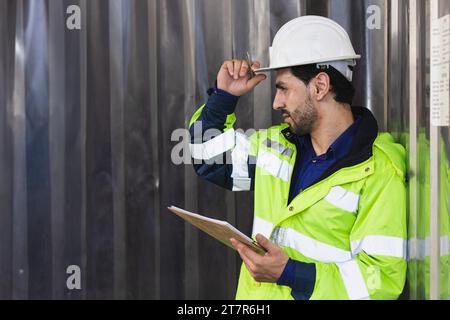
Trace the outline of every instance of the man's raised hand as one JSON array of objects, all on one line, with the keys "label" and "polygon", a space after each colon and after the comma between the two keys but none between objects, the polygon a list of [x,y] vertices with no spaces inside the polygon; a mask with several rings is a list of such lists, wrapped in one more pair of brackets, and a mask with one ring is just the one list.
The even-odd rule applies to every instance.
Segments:
[{"label": "man's raised hand", "polygon": [[[254,89],[258,84],[266,79],[266,75],[261,74],[257,75],[253,78],[250,77],[248,67],[249,69],[248,63],[244,60],[226,60],[222,65],[217,78],[217,88],[236,96],[242,96]],[[260,63],[255,61],[251,67],[253,71],[260,68]]]}]

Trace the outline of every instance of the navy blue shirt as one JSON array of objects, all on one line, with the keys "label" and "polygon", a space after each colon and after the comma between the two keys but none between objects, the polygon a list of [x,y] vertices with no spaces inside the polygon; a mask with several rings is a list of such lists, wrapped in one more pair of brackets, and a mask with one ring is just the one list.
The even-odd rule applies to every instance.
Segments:
[{"label": "navy blue shirt", "polygon": [[296,137],[297,155],[296,164],[300,164],[293,174],[295,175],[292,179],[290,189],[289,203],[300,193],[314,184],[326,171],[329,168],[348,154],[352,146],[353,138],[357,131],[361,118],[360,116],[342,135],[338,137],[336,141],[331,145],[326,153],[322,155],[317,156],[312,144],[310,135],[306,135],[301,137]]}]

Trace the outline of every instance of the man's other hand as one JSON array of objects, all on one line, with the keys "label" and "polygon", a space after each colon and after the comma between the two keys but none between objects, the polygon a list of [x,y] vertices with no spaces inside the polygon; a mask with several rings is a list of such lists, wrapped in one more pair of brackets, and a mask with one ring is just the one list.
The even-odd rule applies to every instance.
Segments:
[{"label": "man's other hand", "polygon": [[268,251],[264,256],[260,256],[244,244],[234,239],[230,239],[232,244],[239,253],[252,277],[258,282],[276,283],[282,274],[289,259],[287,255],[282,249],[260,234],[256,236],[257,243]]}]

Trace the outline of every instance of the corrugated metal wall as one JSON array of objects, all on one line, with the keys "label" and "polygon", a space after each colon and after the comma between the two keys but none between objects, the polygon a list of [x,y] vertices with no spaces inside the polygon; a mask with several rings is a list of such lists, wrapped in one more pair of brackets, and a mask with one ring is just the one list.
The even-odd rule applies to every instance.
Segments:
[{"label": "corrugated metal wall", "polygon": [[[212,85],[221,62],[232,57],[240,58],[249,50],[255,59],[268,63],[268,48],[277,30],[290,19],[305,14],[317,14],[332,17],[348,30],[357,51],[363,55],[355,75],[357,94],[355,104],[366,106],[374,112],[382,129],[391,131],[410,151],[410,235],[414,256],[409,272],[410,284],[404,295],[419,299],[429,297],[430,290],[442,298],[449,297],[448,258],[448,186],[449,128],[429,129],[429,47],[430,1],[385,0],[239,0],[5,0],[0,2],[0,298],[47,299],[118,298],[141,299],[225,299],[234,297],[239,264],[236,254],[167,213],[166,206],[175,205],[230,221],[249,234],[251,229],[253,199],[250,193],[232,194],[198,179],[191,167],[172,164],[171,151],[178,142],[171,138],[174,129],[186,127],[193,111],[206,100],[206,89]],[[241,99],[237,115],[239,128],[265,128],[281,119],[272,109],[273,87],[268,80],[253,93]],[[66,268],[70,265],[80,265],[82,290],[68,290]],[[81,30],[66,29],[67,7],[77,4],[81,10]],[[366,20],[379,9],[381,29],[367,29]],[[442,239],[440,264],[425,255],[436,253],[436,239]],[[449,0],[439,0],[438,16],[449,14]],[[436,222],[436,212],[440,218],[438,234],[429,232],[430,220]],[[429,197],[433,186],[441,189],[438,197]],[[439,172],[430,179],[430,172],[437,160]]]},{"label": "corrugated metal wall", "polygon": [[409,291],[411,299],[450,299],[450,255],[449,251],[450,219],[450,172],[449,168],[450,150],[450,135],[448,125],[444,127],[437,127],[431,126],[430,87],[430,27],[432,19],[440,18],[450,13],[450,2],[441,0],[430,0],[428,1],[409,1],[407,10],[403,10],[403,15],[409,18],[409,25],[402,23],[399,33],[407,34],[401,30],[410,30],[409,40],[402,41],[403,45],[409,52],[409,65],[403,73],[403,79],[408,79],[409,88],[402,94],[405,98],[405,106],[409,105],[409,112],[405,111],[403,115],[409,114],[409,131],[405,129],[405,143],[408,147],[410,171],[409,192],[410,211],[409,230]]}]

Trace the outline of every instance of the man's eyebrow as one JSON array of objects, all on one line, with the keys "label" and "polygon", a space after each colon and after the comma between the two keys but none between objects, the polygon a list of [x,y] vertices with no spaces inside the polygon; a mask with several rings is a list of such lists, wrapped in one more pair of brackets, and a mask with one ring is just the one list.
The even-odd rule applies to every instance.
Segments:
[{"label": "man's eyebrow", "polygon": [[287,86],[286,85],[283,81],[278,81],[276,84],[276,88],[279,89],[283,89]]}]

